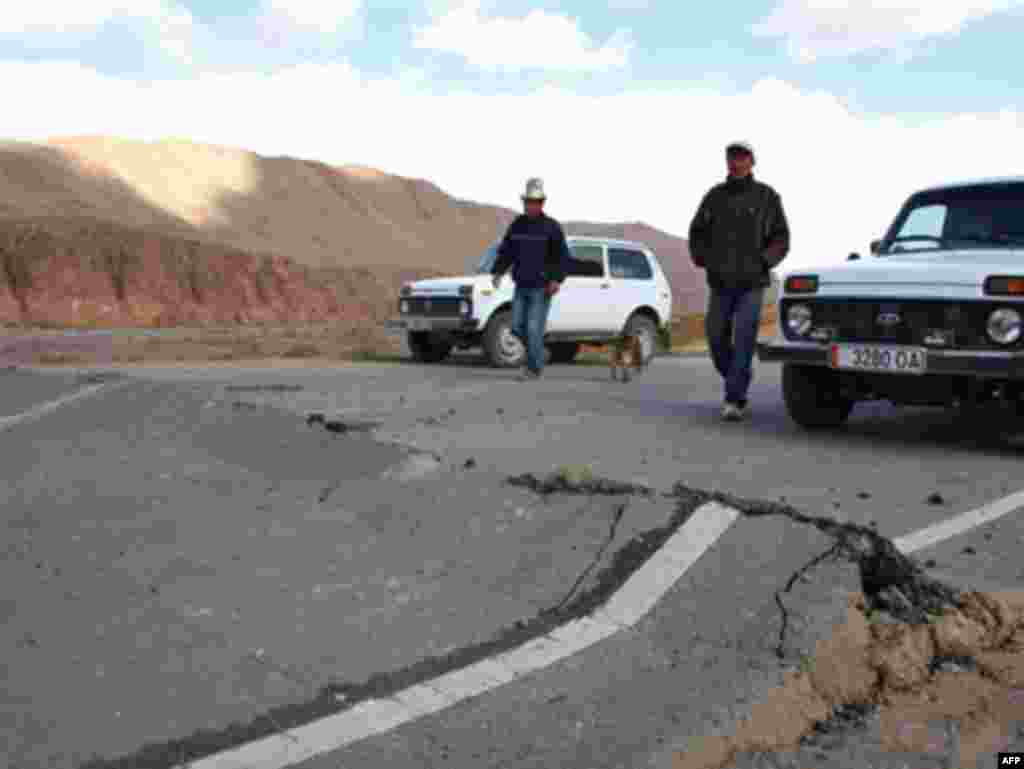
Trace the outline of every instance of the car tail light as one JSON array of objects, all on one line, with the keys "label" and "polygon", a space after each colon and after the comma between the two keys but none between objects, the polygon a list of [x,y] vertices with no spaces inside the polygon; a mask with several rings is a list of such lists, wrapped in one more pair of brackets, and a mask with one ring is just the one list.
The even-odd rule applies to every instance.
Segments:
[{"label": "car tail light", "polygon": [[785,282],[785,293],[813,293],[817,291],[818,287],[818,277],[815,275],[804,275],[800,276],[789,276]]},{"label": "car tail light", "polygon": [[1014,276],[990,276],[985,280],[984,287],[984,293],[991,295],[1009,295],[1024,296],[1024,277]]}]

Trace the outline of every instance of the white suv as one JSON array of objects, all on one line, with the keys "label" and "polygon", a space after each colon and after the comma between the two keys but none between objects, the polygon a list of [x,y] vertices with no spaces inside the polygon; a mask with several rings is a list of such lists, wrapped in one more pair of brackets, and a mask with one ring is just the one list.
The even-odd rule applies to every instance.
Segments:
[{"label": "white suv", "polygon": [[[672,294],[669,282],[654,253],[641,243],[596,237],[569,236],[570,266],[561,291],[553,298],[547,323],[545,340],[551,362],[572,362],[583,343],[603,344],[626,332],[639,334],[647,361],[656,353],[659,327],[671,322]],[[489,361],[496,367],[518,367],[525,361],[525,347],[511,332],[511,307],[515,284],[509,272],[505,274],[497,291],[493,287],[490,274],[498,249],[495,243],[475,262],[473,275],[416,281],[403,287],[399,301],[399,319],[387,322],[388,327],[404,330],[414,359],[423,362],[439,362],[454,349],[482,348]]]},{"label": "white suv", "polygon": [[922,190],[910,195],[882,240],[872,242],[870,260],[851,253],[847,263],[787,276],[778,303],[779,330],[776,340],[758,346],[760,360],[783,361],[783,397],[792,420],[807,428],[837,426],[846,420],[857,401],[886,399],[897,405],[956,406],[994,400],[1011,401],[1024,411],[1024,177],[958,183]]}]

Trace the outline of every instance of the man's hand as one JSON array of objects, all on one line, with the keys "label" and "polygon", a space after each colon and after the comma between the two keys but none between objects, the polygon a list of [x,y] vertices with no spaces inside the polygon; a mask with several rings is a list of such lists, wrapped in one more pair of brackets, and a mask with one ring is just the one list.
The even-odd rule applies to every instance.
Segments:
[{"label": "man's hand", "polygon": [[547,285],[547,292],[549,296],[553,296],[559,292],[560,288],[560,283],[556,281],[549,281]]},{"label": "man's hand", "polygon": [[499,274],[494,274],[492,277],[492,284],[495,290],[499,288],[502,276]]}]

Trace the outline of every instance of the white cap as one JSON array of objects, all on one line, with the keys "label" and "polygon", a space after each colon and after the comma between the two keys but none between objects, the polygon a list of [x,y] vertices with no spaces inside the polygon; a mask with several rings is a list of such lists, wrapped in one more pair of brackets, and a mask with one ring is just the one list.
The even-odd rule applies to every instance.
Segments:
[{"label": "white cap", "polygon": [[545,200],[546,196],[544,190],[542,179],[535,177],[527,179],[525,193],[522,197],[523,201],[532,200]]}]

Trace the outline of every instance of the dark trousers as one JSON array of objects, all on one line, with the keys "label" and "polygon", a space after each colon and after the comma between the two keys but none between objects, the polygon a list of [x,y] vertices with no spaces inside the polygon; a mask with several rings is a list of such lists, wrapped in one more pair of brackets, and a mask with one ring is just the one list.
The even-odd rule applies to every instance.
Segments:
[{"label": "dark trousers", "polygon": [[705,331],[713,362],[719,374],[723,377],[725,385],[725,401],[735,404],[745,403],[752,378],[752,369],[760,321],[764,292],[764,288],[744,289],[711,289],[705,321]]}]

